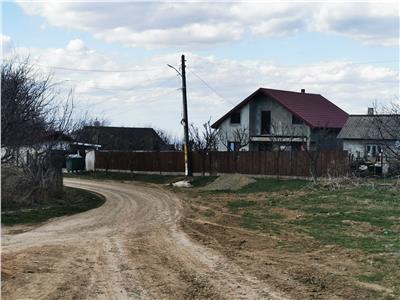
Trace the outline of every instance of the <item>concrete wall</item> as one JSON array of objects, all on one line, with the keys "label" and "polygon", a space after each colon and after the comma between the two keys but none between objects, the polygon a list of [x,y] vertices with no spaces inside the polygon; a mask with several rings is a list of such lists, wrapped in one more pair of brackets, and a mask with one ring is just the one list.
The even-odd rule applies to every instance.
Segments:
[{"label": "concrete wall", "polygon": [[91,150],[86,152],[85,161],[85,167],[86,171],[94,171],[95,169],[95,150]]},{"label": "concrete wall", "polygon": [[308,125],[304,124],[292,124],[292,118],[293,114],[277,102],[266,96],[262,95],[254,99],[250,103],[250,122],[249,127],[251,136],[257,136],[261,135],[261,117],[262,111],[271,111],[271,122],[272,126],[271,130],[271,134],[280,135],[290,135],[294,133],[297,136],[310,136],[310,129]]},{"label": "concrete wall", "polygon": [[[271,124],[273,124],[271,131],[272,134],[281,135],[292,135],[310,137],[311,133],[310,127],[305,124],[292,124],[292,113],[274,100],[263,95],[256,98],[251,101],[241,109],[241,124],[230,124],[230,118],[228,118],[221,124],[219,128],[221,132],[227,132],[229,136],[237,127],[248,128],[250,136],[261,136],[261,111],[271,111]],[[217,146],[219,151],[227,151],[226,147],[219,141]],[[257,148],[253,142],[251,146],[256,150]],[[242,150],[249,150],[249,145]]]},{"label": "concrete wall", "polygon": [[[220,132],[227,133],[229,137],[231,137],[234,130],[238,128],[245,128],[249,131],[249,103],[242,108],[240,112],[241,116],[241,120],[240,124],[231,124],[230,121],[230,117],[229,117],[219,126]],[[219,139],[217,146],[218,150],[221,151],[227,151],[227,149],[225,145],[224,146]],[[246,151],[250,148],[247,146],[242,149],[242,150]],[[232,140],[233,142],[233,137]]]},{"label": "concrete wall", "polygon": [[343,147],[342,140],[338,139],[337,138],[338,135],[340,131],[340,129],[333,129],[329,131],[325,131],[325,129],[313,129],[311,132],[311,147],[313,147],[313,142],[318,143],[321,148],[321,149],[328,150],[338,150],[343,149]]}]

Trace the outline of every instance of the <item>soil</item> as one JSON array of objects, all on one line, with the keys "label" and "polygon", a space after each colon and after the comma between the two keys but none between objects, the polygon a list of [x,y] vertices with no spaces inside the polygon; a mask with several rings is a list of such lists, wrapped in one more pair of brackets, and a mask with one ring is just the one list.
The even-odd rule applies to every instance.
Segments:
[{"label": "soil", "polygon": [[215,180],[213,182],[202,188],[199,189],[203,190],[238,190],[243,187],[251,183],[255,182],[255,179],[248,176],[243,175],[239,174],[229,174],[225,175],[220,176]]},{"label": "soil", "polygon": [[[259,277],[231,259],[231,255],[227,255],[212,245],[208,247],[190,238],[180,227],[182,204],[179,198],[167,189],[160,186],[133,182],[127,183],[107,181],[87,181],[76,179],[65,179],[65,185],[90,190],[106,196],[106,203],[99,208],[71,216],[54,219],[41,226],[29,229],[15,230],[6,227],[2,234],[2,299],[286,299],[290,297],[270,283],[269,277]],[[272,277],[286,277],[281,271],[270,268]]]},{"label": "soil", "polygon": [[[373,255],[367,257],[361,250],[344,248],[334,245],[324,245],[315,240],[310,236],[297,232],[286,231],[282,228],[279,234],[249,230],[243,227],[239,216],[226,210],[226,202],[235,199],[248,199],[254,201],[258,199],[256,194],[240,195],[228,194],[202,195],[186,191],[181,193],[180,197],[184,200],[185,218],[181,218],[181,225],[185,232],[193,239],[220,253],[258,279],[267,282],[271,289],[280,291],[285,297],[293,299],[387,299],[394,299],[393,289],[376,284],[359,281],[356,276],[365,272],[362,261],[371,260]],[[272,208],[272,213],[278,213],[284,219],[279,222],[293,221],[304,217],[297,211],[284,208]],[[367,232],[374,231],[375,227],[367,225],[363,222],[347,222],[357,232]],[[260,199],[264,199],[266,195],[260,195]]]},{"label": "soil", "polygon": [[[240,217],[226,209],[226,201],[235,197],[234,193],[213,195],[212,202],[193,191],[180,191],[158,185],[134,182],[88,181],[77,179],[65,179],[65,185],[94,191],[107,197],[105,204],[99,208],[71,216],[54,219],[41,226],[2,228],[2,299],[378,299],[377,295],[391,295],[393,291],[380,285],[357,281],[355,274],[362,274],[360,260],[366,258],[360,251],[342,248],[338,246],[322,245],[312,238],[304,234],[283,231],[278,235],[268,232],[251,231],[240,226]],[[274,208],[274,212],[292,221],[302,217],[299,212],[281,208]],[[375,230],[361,222],[347,222],[350,227],[363,231]],[[257,200],[256,194],[240,195],[240,199]]]}]

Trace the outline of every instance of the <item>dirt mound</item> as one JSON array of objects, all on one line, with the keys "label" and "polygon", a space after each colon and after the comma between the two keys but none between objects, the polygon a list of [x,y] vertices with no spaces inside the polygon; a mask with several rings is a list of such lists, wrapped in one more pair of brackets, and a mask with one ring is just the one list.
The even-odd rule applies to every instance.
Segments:
[{"label": "dirt mound", "polygon": [[230,174],[228,175],[223,175],[219,176],[215,181],[200,189],[205,190],[237,190],[251,183],[255,182],[255,179],[248,176],[243,175],[239,174]]}]

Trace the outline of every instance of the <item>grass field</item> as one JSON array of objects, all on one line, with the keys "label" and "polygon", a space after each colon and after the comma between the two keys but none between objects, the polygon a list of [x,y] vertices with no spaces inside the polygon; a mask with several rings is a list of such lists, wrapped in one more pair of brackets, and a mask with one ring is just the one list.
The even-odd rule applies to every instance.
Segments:
[{"label": "grass field", "polygon": [[[344,278],[350,278],[347,285],[354,280],[354,286],[358,286],[363,282],[383,289],[365,292],[364,296],[371,299],[394,299],[400,296],[400,188],[394,184],[381,186],[379,181],[371,185],[371,181],[358,186],[346,185],[339,188],[315,187],[309,182],[301,180],[281,180],[261,178],[235,192],[189,192],[187,199],[190,209],[188,213],[191,219],[203,220],[210,224],[217,224],[231,228],[241,228],[261,234],[258,239],[265,235],[273,237],[277,242],[265,249],[269,254],[269,258],[276,256],[293,255],[298,259],[293,265],[299,264],[303,270],[308,268],[306,261],[312,253],[324,252],[329,248],[329,256],[336,257],[337,262],[326,257],[316,258],[320,264],[325,264],[335,271],[335,264],[339,265],[341,259],[354,263],[354,267],[348,270],[335,280],[339,281]],[[208,225],[207,232],[202,234],[218,239],[225,239],[224,235],[216,238],[217,229],[213,232]],[[247,249],[246,255],[251,251],[256,251],[260,245],[252,249]],[[229,242],[219,240],[219,245]],[[255,237],[254,244],[259,243]],[[234,237],[239,238],[236,231]],[[300,263],[304,257],[304,264]]]},{"label": "grass field", "polygon": [[98,195],[84,190],[68,187],[64,187],[64,192],[62,196],[47,200],[45,203],[33,205],[33,207],[4,210],[4,208],[1,213],[1,223],[5,225],[32,224],[43,222],[51,218],[83,212],[100,206],[104,203],[105,199]]},{"label": "grass field", "polygon": [[[304,189],[305,185],[299,181],[285,182],[275,182],[275,187],[270,190],[271,181],[264,185],[265,190],[282,192],[266,195],[264,199],[248,200],[234,200],[227,203],[229,209],[240,214],[243,218],[243,226],[260,230],[269,231],[271,223],[279,223],[280,230],[289,230],[294,228],[310,235],[321,242],[328,244],[335,244],[350,248],[357,248],[369,252],[400,252],[400,246],[399,224],[400,218],[400,201],[398,191],[393,189],[364,187],[348,188],[337,190],[315,189]],[[284,223],[284,215],[272,212],[275,208],[283,208],[297,213],[301,218]],[[250,185],[241,189],[238,193],[247,193],[260,192],[263,180],[259,180],[255,189]],[[301,194],[295,192],[297,187]]]}]

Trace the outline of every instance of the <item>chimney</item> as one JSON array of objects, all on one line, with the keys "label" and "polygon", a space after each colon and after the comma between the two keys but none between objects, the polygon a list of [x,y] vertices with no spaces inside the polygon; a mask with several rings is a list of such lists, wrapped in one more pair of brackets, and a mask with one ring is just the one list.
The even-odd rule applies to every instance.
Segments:
[{"label": "chimney", "polygon": [[374,115],[374,108],[370,107],[368,109],[368,115]]},{"label": "chimney", "polygon": [[305,89],[301,89],[301,93],[305,94],[303,93],[305,93]]}]

